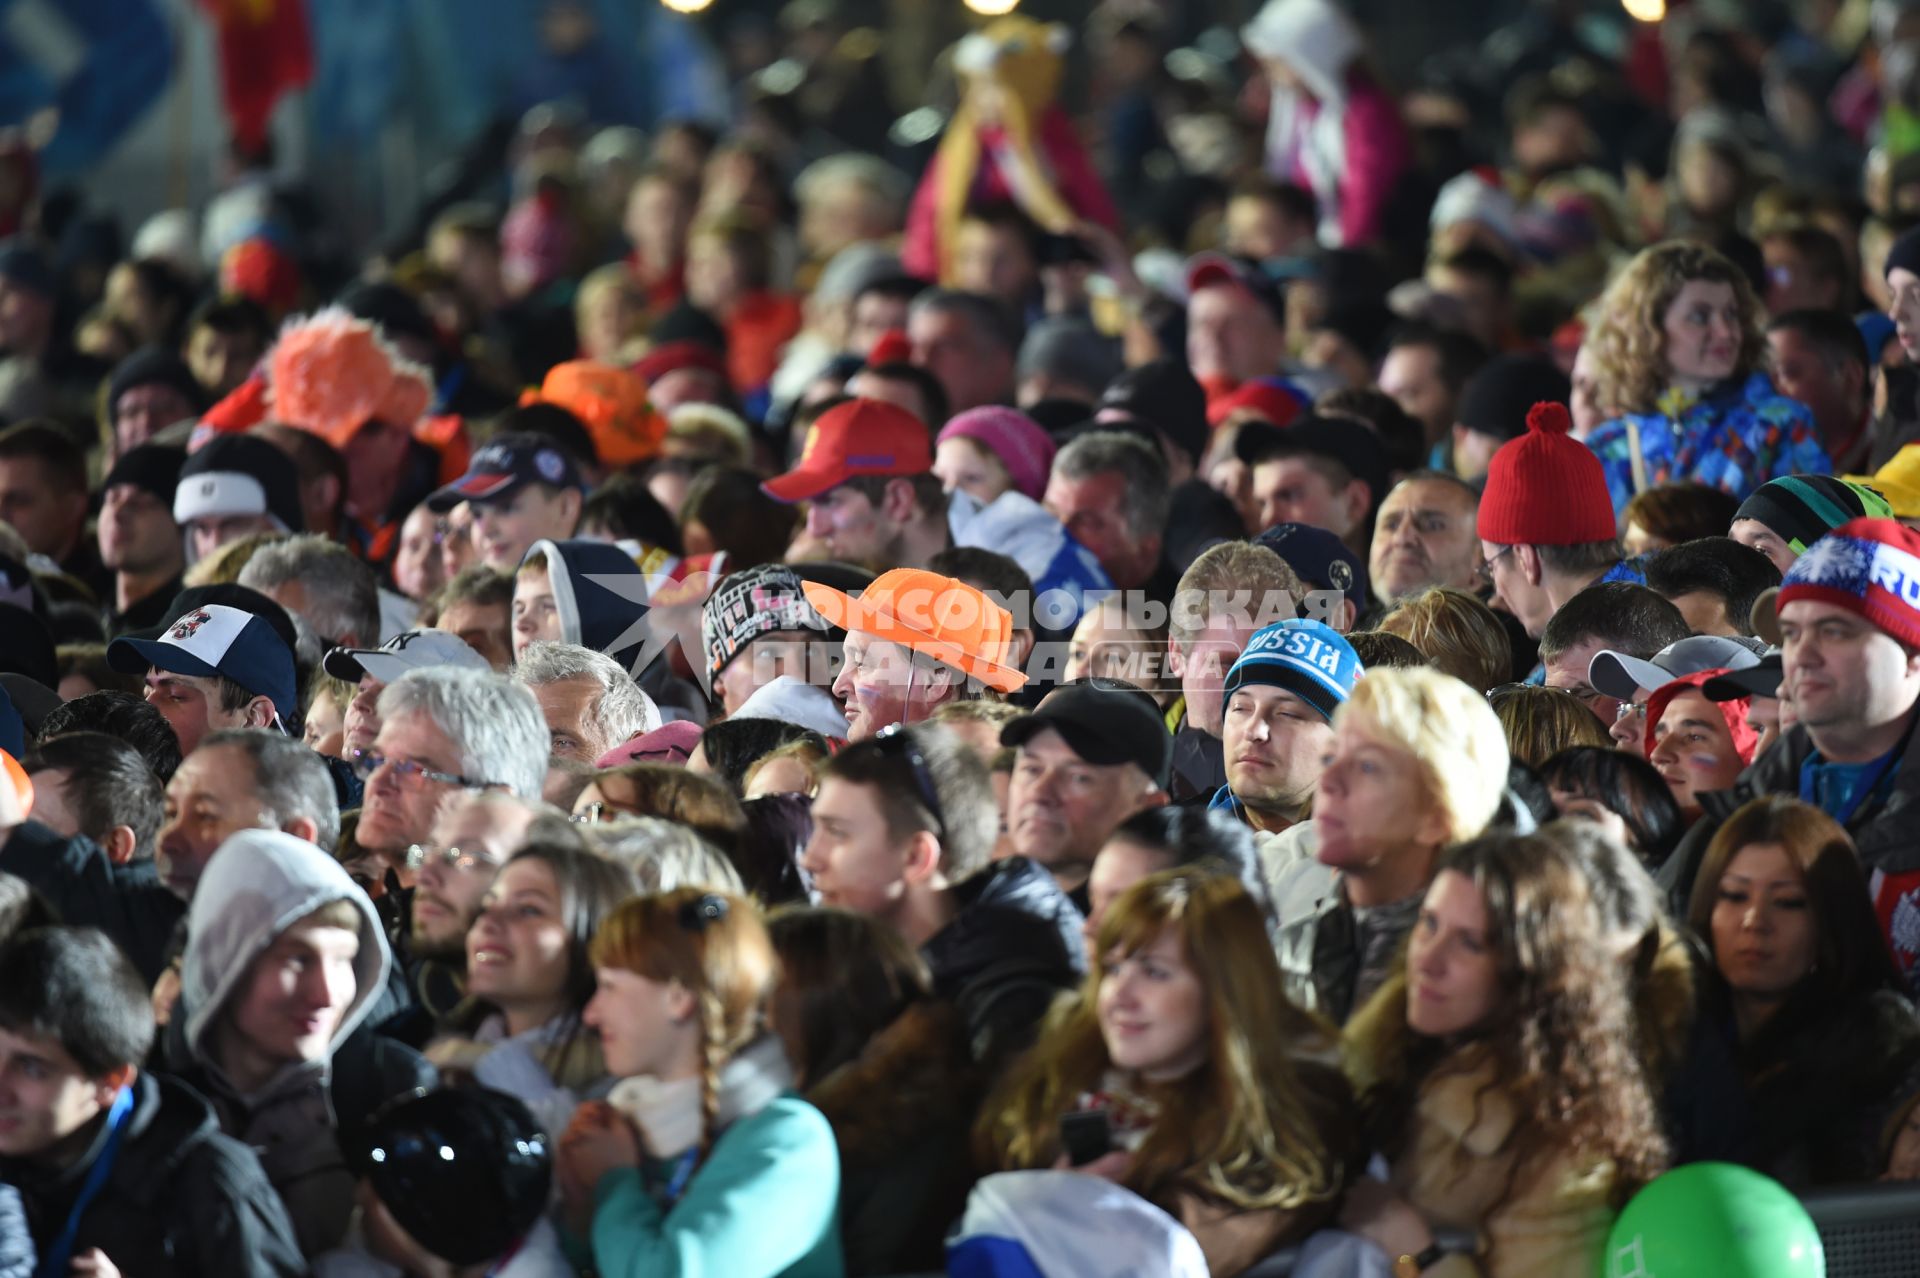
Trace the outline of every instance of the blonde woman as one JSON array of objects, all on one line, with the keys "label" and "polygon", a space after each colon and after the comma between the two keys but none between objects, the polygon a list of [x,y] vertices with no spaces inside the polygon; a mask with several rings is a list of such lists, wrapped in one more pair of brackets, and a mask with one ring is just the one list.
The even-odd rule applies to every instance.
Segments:
[{"label": "blonde woman", "polygon": [[1340,1023],[1390,975],[1401,940],[1410,929],[1440,853],[1448,844],[1480,834],[1493,819],[1505,790],[1509,756],[1504,729],[1483,696],[1457,679],[1428,668],[1368,670],[1333,716],[1331,745],[1315,787],[1311,820],[1282,834],[1276,854],[1293,857],[1308,871],[1332,872],[1332,882],[1309,914],[1288,918],[1288,904],[1301,896],[1284,882],[1275,884],[1283,925],[1276,942],[1291,999]]},{"label": "blonde woman", "polygon": [[1709,247],[1678,241],[1654,245],[1636,256],[1609,287],[1600,304],[1600,319],[1590,340],[1597,397],[1620,414],[1598,426],[1586,441],[1602,461],[1616,512],[1622,511],[1634,496],[1657,484],[1693,480],[1743,499],[1765,481],[1794,473],[1829,474],[1832,467],[1808,408],[1778,393],[1767,371],[1761,304],[1741,269]]}]

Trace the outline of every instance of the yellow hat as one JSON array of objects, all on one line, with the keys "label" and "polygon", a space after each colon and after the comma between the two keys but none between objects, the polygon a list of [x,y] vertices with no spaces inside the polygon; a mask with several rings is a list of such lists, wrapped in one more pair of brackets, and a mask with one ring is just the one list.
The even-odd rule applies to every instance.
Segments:
[{"label": "yellow hat", "polygon": [[1908,444],[1902,448],[1872,476],[1845,476],[1845,481],[1866,483],[1880,492],[1890,505],[1893,516],[1899,519],[1920,518],[1920,444]]}]

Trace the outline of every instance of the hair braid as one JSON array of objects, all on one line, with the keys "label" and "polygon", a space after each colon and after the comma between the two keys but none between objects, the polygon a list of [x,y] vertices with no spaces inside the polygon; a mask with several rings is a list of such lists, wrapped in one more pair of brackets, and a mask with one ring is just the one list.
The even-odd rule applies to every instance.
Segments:
[{"label": "hair braid", "polygon": [[719,996],[711,990],[704,990],[699,994],[702,1032],[700,1049],[701,1085],[701,1125],[697,1161],[703,1162],[715,1138],[721,1086],[720,1068],[726,1054],[725,1007]]}]

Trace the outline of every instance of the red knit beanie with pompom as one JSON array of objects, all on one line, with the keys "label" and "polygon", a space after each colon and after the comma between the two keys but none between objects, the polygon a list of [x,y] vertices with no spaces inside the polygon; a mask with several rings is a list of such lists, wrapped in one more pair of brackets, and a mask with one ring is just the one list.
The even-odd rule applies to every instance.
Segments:
[{"label": "red knit beanie with pompom", "polygon": [[1618,534],[1612,501],[1600,461],[1585,444],[1571,437],[1572,422],[1565,405],[1544,401],[1535,405],[1527,414],[1526,433],[1500,446],[1491,459],[1477,518],[1477,534],[1483,540],[1501,545],[1571,545],[1613,540]]}]

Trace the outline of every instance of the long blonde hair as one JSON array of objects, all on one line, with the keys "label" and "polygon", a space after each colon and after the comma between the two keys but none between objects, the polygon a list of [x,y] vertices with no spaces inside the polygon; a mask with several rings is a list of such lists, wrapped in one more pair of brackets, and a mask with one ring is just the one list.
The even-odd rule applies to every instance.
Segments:
[{"label": "long blonde hair", "polygon": [[1123,1183],[1164,1207],[1185,1191],[1237,1209],[1293,1209],[1332,1202],[1360,1171],[1352,1097],[1334,1071],[1299,1059],[1333,1043],[1332,1027],[1288,1001],[1261,913],[1236,879],[1190,865],[1151,876],[1120,896],[1103,922],[1084,990],[1056,1007],[1037,1044],[1013,1066],[985,1109],[975,1137],[984,1165],[1012,1168],[1049,1167],[1059,1154],[1058,1123],[1082,1093],[1099,1090],[1112,1065],[1097,1016],[1098,992],[1112,962],[1148,947],[1169,930],[1175,932],[1206,994],[1209,1047],[1206,1062],[1186,1078],[1146,1089],[1160,1110]]},{"label": "long blonde hair", "polygon": [[1710,246],[1674,240],[1650,246],[1636,255],[1611,283],[1600,300],[1598,326],[1587,341],[1593,357],[1597,398],[1617,413],[1646,413],[1656,411],[1660,396],[1671,385],[1664,324],[1666,313],[1686,283],[1700,281],[1731,286],[1740,315],[1741,343],[1733,376],[1743,380],[1767,364],[1767,349],[1761,325],[1762,306],[1744,272]]},{"label": "long blonde hair", "polygon": [[712,1142],[719,1100],[721,1067],[767,1029],[770,1003],[778,978],[778,960],[758,907],[743,895],[715,892],[703,887],[687,887],[668,892],[629,898],[605,918],[589,946],[594,968],[619,968],[660,983],[678,983],[698,998],[700,1022],[702,1157]]}]

